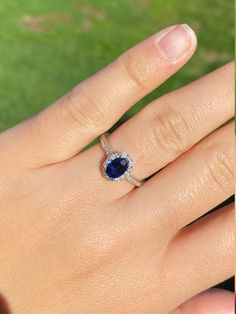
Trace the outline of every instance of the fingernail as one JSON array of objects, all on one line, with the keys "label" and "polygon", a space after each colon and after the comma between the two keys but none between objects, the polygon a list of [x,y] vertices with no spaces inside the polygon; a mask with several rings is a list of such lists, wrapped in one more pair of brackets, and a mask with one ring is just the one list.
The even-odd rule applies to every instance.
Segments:
[{"label": "fingernail", "polygon": [[192,47],[196,45],[196,40],[197,42],[196,36],[193,30],[186,24],[182,24],[175,27],[161,38],[158,43],[158,46],[160,51],[165,58],[172,63],[175,63],[179,61]]}]

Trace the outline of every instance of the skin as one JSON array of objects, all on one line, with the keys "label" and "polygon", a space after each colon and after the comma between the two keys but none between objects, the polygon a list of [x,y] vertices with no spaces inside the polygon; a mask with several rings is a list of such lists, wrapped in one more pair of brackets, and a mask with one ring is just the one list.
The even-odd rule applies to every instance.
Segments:
[{"label": "skin", "polygon": [[234,313],[234,298],[231,293],[208,289],[233,275],[234,247],[233,204],[201,218],[207,212],[233,194],[234,166],[233,123],[221,126],[233,116],[233,63],[228,64],[204,77],[178,90],[157,99],[115,131],[109,139],[116,151],[126,151],[132,155],[135,163],[134,176],[140,179],[153,175],[142,187],[136,188],[127,181],[113,182],[106,180],[101,174],[101,164],[105,159],[100,143],[79,154],[84,147],[112,126],[132,105],[161,84],[182,67],[192,56],[198,43],[193,32],[185,24],[164,29],[128,51],[106,68],[80,84],[45,110],[17,126],[0,134],[0,225],[0,292],[7,299],[12,314],[63,314],[68,313],[91,314],[97,313],[178,314],[224,314]]}]

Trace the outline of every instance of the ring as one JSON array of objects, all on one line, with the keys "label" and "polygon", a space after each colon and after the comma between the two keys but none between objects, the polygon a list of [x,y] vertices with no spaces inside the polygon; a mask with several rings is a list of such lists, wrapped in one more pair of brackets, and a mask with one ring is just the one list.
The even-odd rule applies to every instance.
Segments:
[{"label": "ring", "polygon": [[113,181],[117,181],[126,180],[133,184],[137,187],[140,187],[143,183],[143,182],[136,179],[132,176],[132,172],[133,170],[134,164],[133,160],[129,154],[125,152],[112,152],[112,150],[110,146],[108,141],[109,133],[104,133],[106,134],[101,135],[100,140],[102,147],[107,158],[104,162],[102,167],[103,169],[103,176],[107,179]]}]

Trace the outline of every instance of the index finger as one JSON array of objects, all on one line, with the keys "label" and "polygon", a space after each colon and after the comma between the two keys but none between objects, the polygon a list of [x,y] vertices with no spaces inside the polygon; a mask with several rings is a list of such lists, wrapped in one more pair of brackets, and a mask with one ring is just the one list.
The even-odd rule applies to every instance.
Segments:
[{"label": "index finger", "polygon": [[175,73],[192,55],[196,47],[196,36],[190,27],[184,24],[172,26],[165,29],[129,50],[107,67],[80,84],[59,100],[24,125],[26,132],[20,132],[23,138],[16,135],[17,138],[15,148],[24,152],[24,158],[37,166],[42,166],[62,161],[72,157],[78,153],[82,148],[111,127],[129,108]]}]

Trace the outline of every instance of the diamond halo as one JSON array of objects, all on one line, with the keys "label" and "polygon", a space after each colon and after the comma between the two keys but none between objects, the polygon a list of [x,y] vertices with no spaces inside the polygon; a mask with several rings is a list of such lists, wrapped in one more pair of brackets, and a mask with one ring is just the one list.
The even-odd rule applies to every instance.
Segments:
[{"label": "diamond halo", "polygon": [[[109,133],[104,133],[106,134],[101,135],[100,139],[101,145],[106,156],[107,157],[102,166],[102,173],[105,178],[111,181],[117,181],[126,180],[137,187],[140,187],[144,182],[138,180],[132,176],[132,171],[134,167],[134,163],[132,157],[126,152],[113,152],[108,141]],[[126,165],[122,163],[127,161],[127,168],[126,170]]]},{"label": "diamond halo", "polygon": [[[133,169],[133,160],[129,154],[125,152],[114,152],[109,155],[103,164],[103,174],[108,180],[115,181],[119,181],[124,180],[127,176],[131,175],[131,173]],[[111,178],[113,177],[108,176],[106,172],[108,164],[110,163],[117,158],[123,158],[128,160],[128,167],[126,171],[120,176],[116,178]]]}]

